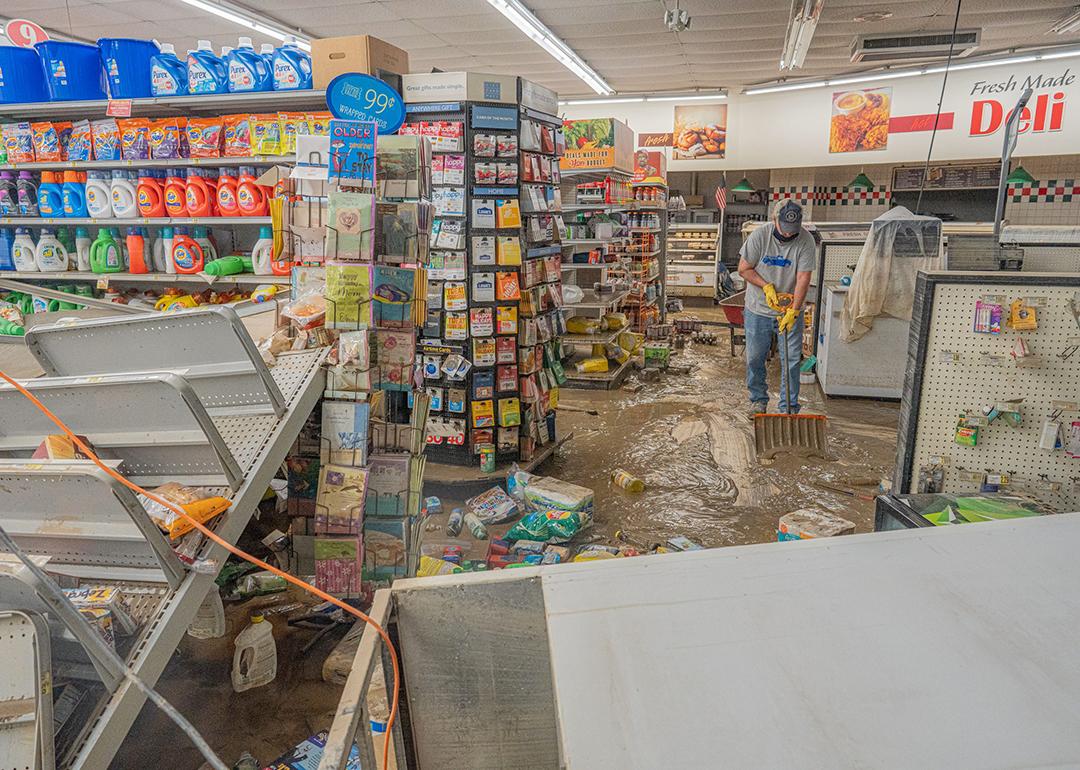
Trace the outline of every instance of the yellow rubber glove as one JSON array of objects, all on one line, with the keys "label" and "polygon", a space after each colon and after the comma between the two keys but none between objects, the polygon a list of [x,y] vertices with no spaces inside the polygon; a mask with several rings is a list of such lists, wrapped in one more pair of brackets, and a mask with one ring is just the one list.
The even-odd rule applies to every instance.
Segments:
[{"label": "yellow rubber glove", "polygon": [[780,313],[784,311],[784,308],[780,305],[775,288],[771,283],[764,284],[763,291],[767,305],[776,312]]},{"label": "yellow rubber glove", "polygon": [[781,334],[785,334],[793,328],[795,324],[800,312],[793,307],[788,307],[778,321],[778,329]]}]

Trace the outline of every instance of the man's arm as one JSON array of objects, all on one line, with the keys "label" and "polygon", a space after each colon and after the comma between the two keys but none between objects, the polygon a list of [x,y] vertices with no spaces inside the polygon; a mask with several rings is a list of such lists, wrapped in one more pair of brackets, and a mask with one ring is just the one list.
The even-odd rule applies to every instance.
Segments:
[{"label": "man's arm", "polygon": [[796,284],[794,290],[794,298],[792,304],[796,311],[801,311],[806,297],[812,274],[811,272],[797,271]]},{"label": "man's arm", "polygon": [[[745,258],[740,257],[738,268],[738,274],[748,283],[763,288],[768,283],[756,272],[755,268],[748,263]],[[809,276],[806,281],[809,282]]]}]

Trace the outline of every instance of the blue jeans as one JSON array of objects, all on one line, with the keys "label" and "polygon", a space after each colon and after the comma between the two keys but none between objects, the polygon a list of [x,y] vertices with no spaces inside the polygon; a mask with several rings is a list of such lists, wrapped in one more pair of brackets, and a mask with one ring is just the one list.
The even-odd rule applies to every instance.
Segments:
[{"label": "blue jeans", "polygon": [[[786,350],[781,349],[781,383],[779,393],[779,412],[786,413],[798,413],[800,408],[798,402],[802,348],[803,316],[799,315],[793,328],[784,336],[779,336],[776,317],[764,316],[746,310],[744,316],[746,367],[746,380],[751,402],[755,405],[769,400],[765,363],[774,335],[778,337],[778,345],[786,345]],[[790,405],[784,401],[785,377],[790,381]]]}]

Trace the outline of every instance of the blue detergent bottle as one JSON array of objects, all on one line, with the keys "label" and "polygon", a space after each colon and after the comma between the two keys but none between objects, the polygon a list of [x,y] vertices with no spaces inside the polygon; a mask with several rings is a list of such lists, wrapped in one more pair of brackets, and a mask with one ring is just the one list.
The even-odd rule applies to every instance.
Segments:
[{"label": "blue detergent bottle", "polygon": [[199,40],[197,49],[189,52],[187,57],[188,85],[189,94],[219,94],[228,92],[228,70],[223,59],[214,53],[210,40]]},{"label": "blue detergent bottle", "polygon": [[278,91],[312,89],[312,75],[311,58],[309,54],[299,48],[294,38],[290,38],[280,48],[276,49],[273,60],[273,89]]},{"label": "blue detergent bottle", "polygon": [[225,58],[229,76],[229,92],[238,92],[268,91],[273,89],[273,82],[271,72],[263,56],[255,51],[250,37],[240,37],[238,47],[229,52]]},{"label": "blue detergent bottle", "polygon": [[57,179],[61,176],[58,172],[42,171],[41,180],[38,190],[38,204],[41,217],[65,217],[63,202],[63,186]]},{"label": "blue detergent bottle", "polygon": [[0,228],[0,271],[13,271],[16,269],[12,254],[12,249],[14,240],[14,236],[12,230],[8,228]]},{"label": "blue detergent bottle", "polygon": [[260,49],[260,54],[266,62],[269,74],[269,86],[266,90],[273,90],[273,61],[275,50],[273,44],[267,43],[262,43]]},{"label": "blue detergent bottle", "polygon": [[70,170],[64,172],[62,190],[62,201],[64,216],[69,217],[88,217],[85,182],[81,177],[80,172]]},{"label": "blue detergent bottle", "polygon": [[172,96],[188,94],[188,72],[187,65],[176,56],[174,45],[167,43],[162,43],[158,54],[151,55],[151,91],[154,96]]}]

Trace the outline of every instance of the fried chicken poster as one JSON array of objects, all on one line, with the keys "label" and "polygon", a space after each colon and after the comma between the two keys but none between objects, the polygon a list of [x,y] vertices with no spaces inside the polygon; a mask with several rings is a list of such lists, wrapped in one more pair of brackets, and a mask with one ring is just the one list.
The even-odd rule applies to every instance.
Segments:
[{"label": "fried chicken poster", "polygon": [[710,104],[709,105],[679,106],[674,107],[673,158],[683,160],[724,158],[726,150],[726,132],[727,104]]},{"label": "fried chicken poster", "polygon": [[832,115],[830,124],[829,153],[842,153],[883,150],[887,148],[892,94],[891,87],[865,90],[835,92],[832,96]]}]

